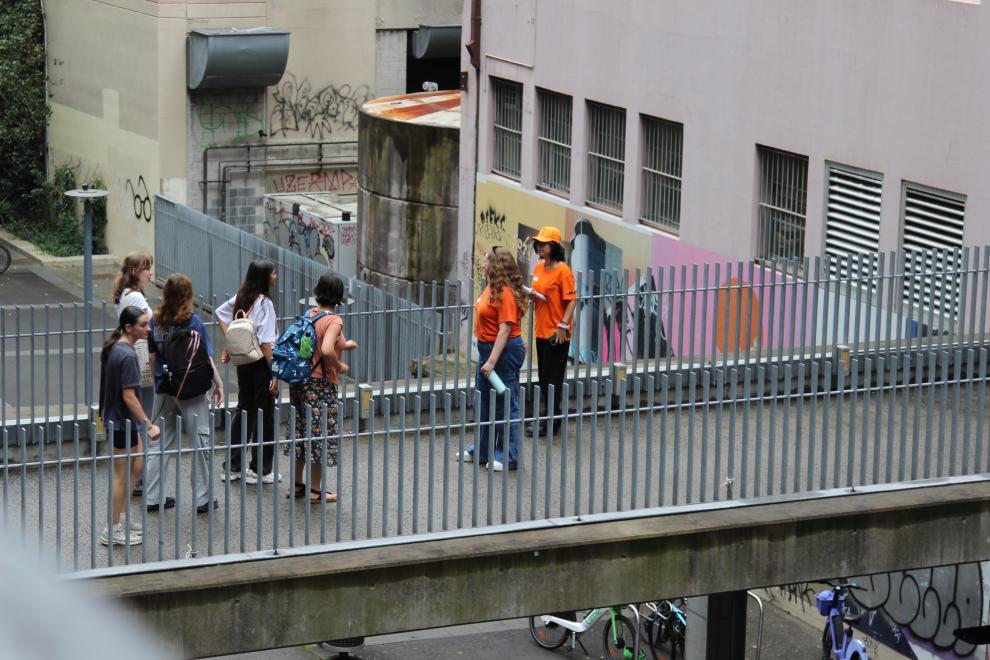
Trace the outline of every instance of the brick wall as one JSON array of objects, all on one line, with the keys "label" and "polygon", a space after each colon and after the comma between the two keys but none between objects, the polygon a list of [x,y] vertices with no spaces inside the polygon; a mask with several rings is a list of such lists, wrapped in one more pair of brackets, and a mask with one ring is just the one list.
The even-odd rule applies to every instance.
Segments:
[{"label": "brick wall", "polygon": [[377,30],[376,35],[376,68],[375,93],[376,97],[399,95],[406,93],[407,30]]}]

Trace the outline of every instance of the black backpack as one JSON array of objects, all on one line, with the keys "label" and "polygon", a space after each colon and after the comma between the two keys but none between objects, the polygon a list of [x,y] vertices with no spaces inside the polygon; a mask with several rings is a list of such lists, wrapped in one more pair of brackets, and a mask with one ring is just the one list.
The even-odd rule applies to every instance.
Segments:
[{"label": "black backpack", "polygon": [[180,400],[186,400],[203,394],[209,390],[212,384],[213,370],[205,342],[198,332],[187,327],[173,327],[168,332],[164,340],[158,346],[163,362],[163,377],[159,392],[174,396]]}]

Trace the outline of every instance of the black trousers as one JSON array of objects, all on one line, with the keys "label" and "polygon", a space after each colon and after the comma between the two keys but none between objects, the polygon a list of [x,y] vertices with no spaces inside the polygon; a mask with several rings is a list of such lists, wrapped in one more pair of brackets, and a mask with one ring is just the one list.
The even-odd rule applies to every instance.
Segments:
[{"label": "black trousers", "polygon": [[[242,429],[242,411],[247,412],[246,429],[247,444],[250,457],[249,468],[259,475],[271,473],[274,457],[274,399],[269,390],[271,375],[270,367],[266,359],[262,359],[252,363],[237,367],[238,395],[238,405],[234,413],[229,442],[231,449],[231,471],[239,473],[242,469],[241,461]],[[260,439],[258,434],[257,421],[259,408],[263,413],[263,426]],[[261,450],[262,460],[262,469],[258,470],[258,453],[257,444],[260,440],[264,444]]]},{"label": "black trousers", "polygon": [[540,416],[545,418],[548,414],[549,386],[554,386],[554,428],[559,429],[561,422],[560,413],[563,394],[562,386],[564,379],[569,351],[570,342],[552,343],[550,339],[536,338],[536,346],[538,365],[538,377],[541,390],[540,399]]}]

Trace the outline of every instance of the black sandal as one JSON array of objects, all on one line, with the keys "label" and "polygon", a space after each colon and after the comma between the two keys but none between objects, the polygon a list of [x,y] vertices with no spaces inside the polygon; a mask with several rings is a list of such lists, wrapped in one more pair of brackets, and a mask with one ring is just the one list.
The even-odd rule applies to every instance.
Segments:
[{"label": "black sandal", "polygon": [[325,493],[318,489],[310,489],[310,503],[320,503],[324,496],[327,503],[333,503],[337,502],[337,494],[332,491],[328,491]]},{"label": "black sandal", "polygon": [[300,499],[306,496],[306,484],[302,483],[294,483],[294,490],[286,493],[285,497],[288,499],[291,498]]}]

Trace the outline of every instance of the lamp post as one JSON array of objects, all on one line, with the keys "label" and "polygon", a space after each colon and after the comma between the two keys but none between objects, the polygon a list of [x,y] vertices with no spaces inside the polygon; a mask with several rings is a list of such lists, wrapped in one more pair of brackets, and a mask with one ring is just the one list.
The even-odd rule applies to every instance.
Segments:
[{"label": "lamp post", "polygon": [[93,329],[92,316],[93,294],[93,279],[92,258],[93,254],[92,235],[92,200],[108,196],[108,191],[92,188],[85,184],[79,189],[69,190],[64,194],[75,199],[82,199],[84,204],[84,321],[86,329],[85,356],[84,360],[85,382],[84,392],[87,408],[92,404],[93,358]]}]

